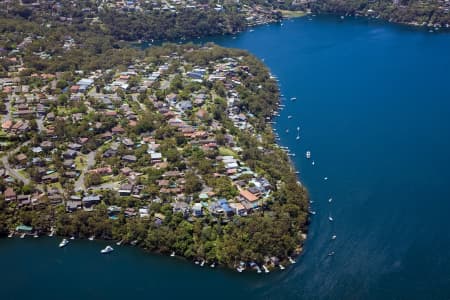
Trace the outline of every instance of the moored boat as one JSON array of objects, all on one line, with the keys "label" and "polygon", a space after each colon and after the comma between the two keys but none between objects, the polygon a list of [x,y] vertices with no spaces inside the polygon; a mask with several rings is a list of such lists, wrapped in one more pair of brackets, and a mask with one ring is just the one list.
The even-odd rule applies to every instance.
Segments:
[{"label": "moored boat", "polygon": [[66,246],[68,246],[66,245],[70,242],[68,240],[64,238],[59,244],[59,247],[62,248]]},{"label": "moored boat", "polygon": [[100,251],[102,254],[106,254],[111,252],[115,250],[109,245],[108,244],[105,248]]}]

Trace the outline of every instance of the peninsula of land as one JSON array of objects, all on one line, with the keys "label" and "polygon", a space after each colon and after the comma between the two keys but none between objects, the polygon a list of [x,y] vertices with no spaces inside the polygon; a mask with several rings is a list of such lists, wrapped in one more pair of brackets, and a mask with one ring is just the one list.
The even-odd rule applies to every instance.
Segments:
[{"label": "peninsula of land", "polygon": [[168,44],[143,50],[134,49],[102,30],[104,23],[85,27],[87,19],[60,19],[39,23],[41,10],[37,9],[36,17],[4,14],[0,23],[1,148],[2,158],[0,173],[0,235],[34,235],[55,234],[63,237],[104,239],[141,247],[147,250],[175,255],[205,263],[233,267],[282,267],[300,253],[306,236],[308,221],[307,193],[300,184],[285,152],[277,146],[269,123],[279,104],[279,91],[276,81],[262,63],[245,51],[226,49],[210,44],[202,46],[190,44],[180,45]]}]

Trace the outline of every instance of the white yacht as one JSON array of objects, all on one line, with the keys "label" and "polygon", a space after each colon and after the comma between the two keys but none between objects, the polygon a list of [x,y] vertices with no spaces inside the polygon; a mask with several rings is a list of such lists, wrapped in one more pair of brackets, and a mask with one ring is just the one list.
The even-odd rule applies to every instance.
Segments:
[{"label": "white yacht", "polygon": [[245,269],[245,263],[241,261],[239,264],[239,265],[236,270],[240,273],[244,271]]},{"label": "white yacht", "polygon": [[298,99],[295,97],[291,97],[290,100],[294,101],[294,100]]},{"label": "white yacht", "polygon": [[65,247],[69,242],[67,239],[64,239],[60,242],[59,247],[61,248]]},{"label": "white yacht", "polygon": [[105,248],[100,251],[102,254],[106,254],[111,252],[115,250],[109,245],[108,244]]},{"label": "white yacht", "polygon": [[311,158],[311,153],[308,149],[308,151],[306,151],[306,158],[309,159]]},{"label": "white yacht", "polygon": [[337,237],[338,236],[334,235],[330,238],[333,240],[335,240]]},{"label": "white yacht", "polygon": [[330,215],[328,219],[329,219],[330,222],[334,221],[333,217]]}]

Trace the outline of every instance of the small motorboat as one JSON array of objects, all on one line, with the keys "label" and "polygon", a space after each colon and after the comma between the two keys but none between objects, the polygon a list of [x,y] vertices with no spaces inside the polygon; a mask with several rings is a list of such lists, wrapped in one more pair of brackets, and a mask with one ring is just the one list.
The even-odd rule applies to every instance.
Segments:
[{"label": "small motorboat", "polygon": [[324,177],[324,180],[327,181],[328,179],[328,177]]},{"label": "small motorboat", "polygon": [[310,214],[312,215],[316,215],[316,211],[312,211],[311,209]]},{"label": "small motorboat", "polygon": [[204,267],[205,261],[206,260],[202,260],[200,264],[201,267]]},{"label": "small motorboat", "polygon": [[40,237],[39,236],[38,233],[34,233],[33,237],[36,238]]},{"label": "small motorboat", "polygon": [[328,219],[329,219],[330,222],[333,222],[334,220],[332,216],[330,215]]},{"label": "small motorboat", "polygon": [[70,240],[75,240],[75,238],[76,237],[72,236],[71,235]]},{"label": "small motorboat", "polygon": [[290,115],[289,114],[288,119],[291,119],[293,117]]},{"label": "small motorboat", "polygon": [[298,98],[294,97],[291,97],[290,100],[292,101],[294,101]]},{"label": "small motorboat", "polygon": [[288,257],[289,260],[291,264],[295,264],[296,262],[292,257]]},{"label": "small motorboat", "polygon": [[334,235],[331,237],[331,240],[335,240],[337,237],[338,236]]},{"label": "small motorboat", "polygon": [[27,235],[24,233],[19,237],[22,239]]},{"label": "small motorboat", "polygon": [[312,165],[314,166],[315,165],[315,161],[312,161]]},{"label": "small motorboat", "polygon": [[169,255],[172,257],[176,256],[175,255],[175,251],[174,251]]},{"label": "small motorboat", "polygon": [[265,273],[269,273],[270,272],[266,265],[261,266],[263,267]]},{"label": "small motorboat", "polygon": [[94,235],[90,237],[89,236],[88,240],[93,241],[95,237]]},{"label": "small motorboat", "polygon": [[330,204],[333,200],[334,199],[330,197],[328,200],[328,201]]},{"label": "small motorboat", "polygon": [[328,256],[332,256],[336,253],[333,251],[332,251],[328,253]]},{"label": "small motorboat", "polygon": [[115,245],[120,246],[122,244],[123,240],[121,240],[115,243],[117,244]]},{"label": "small motorboat", "polygon": [[66,239],[64,239],[59,243],[59,247],[62,248],[66,246],[68,246],[66,245],[70,242]]},{"label": "small motorboat", "polygon": [[114,251],[114,249],[109,245],[108,244],[105,248],[100,251],[102,255],[103,254],[107,254]]},{"label": "small motorboat", "polygon": [[213,263],[209,266],[212,268],[215,268],[215,263]]},{"label": "small motorboat", "polygon": [[134,240],[130,243],[132,246],[136,246],[138,242],[138,240]]},{"label": "small motorboat", "polygon": [[285,270],[285,267],[283,265],[279,264],[280,271],[281,270]]},{"label": "small motorboat", "polygon": [[14,232],[10,232],[8,236],[8,238],[12,238],[14,234]]},{"label": "small motorboat", "polygon": [[308,149],[308,152],[307,150],[305,155],[307,159],[310,159],[311,157],[311,153]]}]

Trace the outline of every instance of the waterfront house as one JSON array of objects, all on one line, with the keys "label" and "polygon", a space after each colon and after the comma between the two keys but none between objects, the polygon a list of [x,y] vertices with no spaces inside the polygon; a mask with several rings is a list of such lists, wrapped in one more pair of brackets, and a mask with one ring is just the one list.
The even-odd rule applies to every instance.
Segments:
[{"label": "waterfront house", "polygon": [[15,191],[10,187],[8,187],[4,192],[4,198],[6,202],[14,201],[18,199],[17,198]]}]

